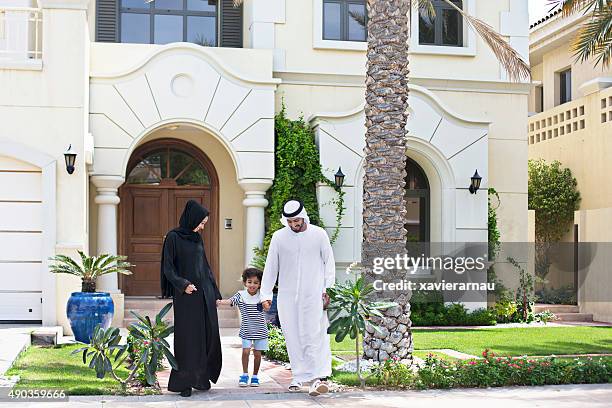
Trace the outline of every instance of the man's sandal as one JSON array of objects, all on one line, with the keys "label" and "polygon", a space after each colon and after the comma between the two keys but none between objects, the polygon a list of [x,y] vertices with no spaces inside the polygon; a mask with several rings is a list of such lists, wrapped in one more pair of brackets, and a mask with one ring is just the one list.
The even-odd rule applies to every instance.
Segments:
[{"label": "man's sandal", "polygon": [[309,395],[312,396],[317,396],[321,394],[327,393],[329,391],[329,387],[326,382],[319,380],[315,380],[310,387],[309,391]]},{"label": "man's sandal", "polygon": [[302,388],[302,382],[292,381],[288,388],[289,392],[300,392]]}]

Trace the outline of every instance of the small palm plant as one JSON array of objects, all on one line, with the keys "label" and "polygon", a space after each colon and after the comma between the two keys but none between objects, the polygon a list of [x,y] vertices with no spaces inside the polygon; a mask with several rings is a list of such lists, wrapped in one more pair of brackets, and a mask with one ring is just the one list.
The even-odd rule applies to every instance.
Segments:
[{"label": "small palm plant", "polygon": [[134,350],[133,359],[130,365],[130,371],[128,377],[124,379],[120,378],[115,371],[121,366],[130,353],[127,344],[120,344],[121,338],[119,329],[111,327],[107,329],[97,326],[89,344],[72,352],[72,354],[82,353],[83,362],[96,371],[97,378],[102,379],[108,374],[125,388],[134,380],[138,372],[144,369],[145,376],[147,384],[154,386],[157,382],[156,374],[159,364],[165,356],[172,368],[178,370],[178,363],[170,350],[170,346],[166,339],[174,331],[174,327],[162,319],[172,307],[172,303],[168,303],[157,315],[154,322],[147,316],[143,317],[133,311],[132,314],[138,318],[139,322],[132,324],[129,329],[131,335],[138,341],[141,346]]},{"label": "small palm plant", "polygon": [[382,330],[370,321],[372,316],[382,318],[383,314],[379,311],[398,306],[393,302],[379,301],[373,302],[369,299],[374,291],[373,284],[366,284],[363,276],[359,276],[355,281],[350,280],[342,284],[338,284],[333,288],[326,289],[330,299],[330,305],[328,309],[330,313],[330,325],[328,329],[329,334],[335,333],[335,342],[342,342],[347,335],[355,341],[356,363],[356,370],[362,389],[365,385],[365,378],[362,377],[360,367],[360,349],[359,345],[367,325],[374,330],[382,334]]},{"label": "small palm plant", "polygon": [[56,255],[50,258],[54,263],[50,265],[50,272],[55,273],[61,273],[73,275],[81,278],[82,282],[82,292],[95,292],[97,278],[103,275],[113,273],[118,273],[128,275],[133,274],[128,268],[135,266],[126,261],[128,257],[117,255],[104,254],[97,256],[87,256],[82,251],[78,251],[81,261],[81,266],[70,257],[65,255]]}]

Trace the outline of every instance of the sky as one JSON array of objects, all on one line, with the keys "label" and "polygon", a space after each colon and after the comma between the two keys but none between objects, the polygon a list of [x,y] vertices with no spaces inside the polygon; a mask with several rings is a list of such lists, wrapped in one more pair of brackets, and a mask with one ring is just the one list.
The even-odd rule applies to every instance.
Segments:
[{"label": "sky", "polygon": [[550,5],[548,0],[529,0],[529,20],[530,24],[538,20],[544,16],[547,15],[552,6]]}]

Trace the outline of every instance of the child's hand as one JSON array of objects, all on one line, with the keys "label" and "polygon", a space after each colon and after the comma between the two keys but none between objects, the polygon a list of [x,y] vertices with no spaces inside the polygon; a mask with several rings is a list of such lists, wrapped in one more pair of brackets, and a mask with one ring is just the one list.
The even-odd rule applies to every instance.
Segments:
[{"label": "child's hand", "polygon": [[222,301],[221,299],[217,299],[216,302],[217,307],[221,305],[222,305]]}]

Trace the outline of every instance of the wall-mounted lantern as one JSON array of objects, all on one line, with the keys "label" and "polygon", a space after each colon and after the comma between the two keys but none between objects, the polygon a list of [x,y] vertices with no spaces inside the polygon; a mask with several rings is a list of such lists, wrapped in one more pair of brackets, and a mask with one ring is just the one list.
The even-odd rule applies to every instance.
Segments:
[{"label": "wall-mounted lantern", "polygon": [[471,194],[476,194],[480,187],[482,178],[478,173],[477,169],[474,174],[471,178],[471,183],[469,187],[469,190]]},{"label": "wall-mounted lantern", "polygon": [[341,168],[340,166],[336,174],[335,175],[335,184],[337,188],[341,188],[343,185],[345,176],[342,172]]},{"label": "wall-mounted lantern", "polygon": [[73,174],[73,173],[75,169],[75,164],[77,153],[72,150],[71,143],[68,148],[64,154],[65,158],[66,169],[68,173],[69,174]]}]

